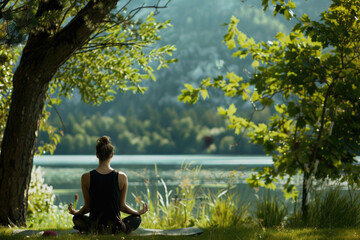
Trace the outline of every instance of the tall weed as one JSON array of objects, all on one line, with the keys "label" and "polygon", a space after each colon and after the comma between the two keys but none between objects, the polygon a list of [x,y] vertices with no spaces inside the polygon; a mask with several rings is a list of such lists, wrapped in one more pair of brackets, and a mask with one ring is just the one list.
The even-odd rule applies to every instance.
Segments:
[{"label": "tall weed", "polygon": [[260,226],[264,228],[272,227],[281,225],[288,211],[288,210],[287,206],[275,196],[271,196],[269,191],[268,190],[267,195],[262,196],[262,199],[257,201],[255,207],[254,213],[257,221]]},{"label": "tall weed", "polygon": [[298,203],[294,205],[294,210],[289,219],[289,227],[305,227],[328,228],[360,227],[360,194],[358,189],[349,186],[347,190],[343,190],[339,183],[334,185],[321,186],[320,190],[314,191],[313,196],[312,196],[308,205],[308,214],[307,219],[303,220],[301,211]]},{"label": "tall weed", "polygon": [[216,196],[210,195],[209,212],[209,216],[208,227],[215,227],[224,228],[237,226],[247,221],[248,219],[248,210],[251,203],[245,204],[245,201],[240,201],[240,197],[234,193],[230,193],[230,189],[226,189],[217,195]]},{"label": "tall weed", "polygon": [[[146,190],[146,194],[142,193],[147,202],[148,201],[150,206],[149,213],[143,216],[143,221],[142,226],[150,228],[174,228],[194,226],[195,224],[195,219],[193,215],[195,208],[195,204],[196,200],[195,196],[196,178],[200,169],[200,167],[192,168],[187,164],[183,164],[181,168],[177,173],[175,177],[179,178],[180,182],[179,186],[175,190],[175,192],[171,190],[169,191],[166,184],[163,179],[158,176],[156,164],[155,167],[155,172],[157,184],[154,192],[150,192],[149,181],[145,181]],[[164,193],[162,195],[158,186],[162,187]],[[140,205],[140,201],[136,203]],[[182,174],[186,172],[189,174]]]},{"label": "tall weed", "polygon": [[329,186],[324,190],[319,191],[315,192],[313,200],[309,203],[308,214],[308,218],[306,221],[305,225],[310,227],[327,228],[357,227],[360,226],[360,196],[359,192],[354,189],[350,189],[346,191],[342,190],[340,184],[335,186]]}]

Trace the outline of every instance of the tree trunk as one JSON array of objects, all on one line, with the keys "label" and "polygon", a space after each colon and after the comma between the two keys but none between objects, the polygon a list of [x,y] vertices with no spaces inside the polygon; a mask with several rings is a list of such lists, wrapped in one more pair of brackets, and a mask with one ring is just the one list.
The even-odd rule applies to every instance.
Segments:
[{"label": "tree trunk", "polygon": [[[2,142],[0,161],[0,225],[8,225],[13,223],[19,226],[26,226],[27,196],[30,179],[39,126],[49,84],[58,69],[76,50],[80,48],[97,28],[106,16],[116,5],[118,0],[108,0],[98,1],[90,0],[86,6],[60,31],[50,38],[50,33],[42,30],[38,32],[30,34],[29,36],[20,61],[13,78],[13,89],[10,110]],[[37,16],[41,17],[43,13],[49,13],[54,5],[45,1],[38,9]],[[58,4],[56,0],[51,1]]]},{"label": "tree trunk", "polygon": [[45,101],[48,84],[41,84],[39,80],[34,78],[35,74],[31,73],[22,63],[18,68],[14,76],[13,82],[14,82],[11,105],[6,127],[4,134],[1,148],[0,165],[0,224],[8,224],[13,223],[19,226],[25,226],[27,206],[27,195],[33,161],[34,152],[37,139],[37,134]]},{"label": "tree trunk", "polygon": [[302,219],[304,223],[307,221],[308,213],[308,183],[310,176],[310,175],[305,168],[303,176],[302,191],[302,203],[301,207],[302,213]]}]

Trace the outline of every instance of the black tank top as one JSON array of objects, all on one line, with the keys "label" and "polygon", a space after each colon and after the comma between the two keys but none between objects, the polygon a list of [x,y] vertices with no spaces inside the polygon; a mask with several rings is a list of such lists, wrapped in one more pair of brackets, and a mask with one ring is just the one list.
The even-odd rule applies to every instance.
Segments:
[{"label": "black tank top", "polygon": [[90,197],[90,220],[94,223],[98,225],[106,225],[112,222],[118,222],[120,219],[120,191],[118,185],[118,174],[115,170],[107,174],[100,174],[95,170],[90,171],[90,187],[89,191]]}]

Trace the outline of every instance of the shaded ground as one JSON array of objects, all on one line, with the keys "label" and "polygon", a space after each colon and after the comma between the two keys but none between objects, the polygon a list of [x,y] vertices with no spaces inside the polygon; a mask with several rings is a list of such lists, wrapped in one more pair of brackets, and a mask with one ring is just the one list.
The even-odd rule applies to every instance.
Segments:
[{"label": "shaded ground", "polygon": [[[169,239],[176,240],[180,239],[189,240],[233,240],[250,240],[255,239],[260,240],[270,240],[274,239],[289,240],[295,239],[300,240],[356,240],[360,239],[360,229],[269,229],[263,230],[255,226],[253,227],[230,228],[224,229],[205,229],[202,234],[194,236],[158,236],[154,235],[148,236],[120,235],[80,235],[76,233],[73,233],[73,230],[59,230],[57,239],[99,239],[97,240],[105,239],[138,240],[142,239],[149,240],[165,240]],[[38,235],[34,235],[27,237],[20,234],[12,235],[13,229],[0,228],[0,239],[42,239]]]}]

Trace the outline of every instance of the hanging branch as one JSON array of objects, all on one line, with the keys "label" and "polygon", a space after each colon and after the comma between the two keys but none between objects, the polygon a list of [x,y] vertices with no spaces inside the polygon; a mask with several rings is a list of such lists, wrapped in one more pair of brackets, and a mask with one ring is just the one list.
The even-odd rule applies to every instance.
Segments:
[{"label": "hanging branch", "polygon": [[[124,19],[115,21],[107,20],[103,21],[103,23],[114,23],[109,26],[104,28],[101,28],[100,27],[101,31],[96,32],[93,36],[89,38],[83,46],[75,53],[78,54],[88,52],[90,52],[97,49],[101,49],[116,46],[130,46],[135,45],[135,43],[131,43],[131,41],[135,41],[137,39],[131,39],[127,41],[129,42],[123,43],[111,43],[99,44],[89,43],[92,41],[96,39],[101,34],[118,25],[128,22],[132,21],[132,20],[141,10],[150,8],[155,9],[155,14],[159,13],[159,9],[167,8],[168,4],[172,1],[171,0],[167,0],[167,1],[164,5],[160,6],[161,0],[158,0],[156,4],[154,5],[145,5],[145,3],[141,6],[134,9],[130,11]],[[128,0],[126,4],[119,10],[115,13],[118,14],[124,10],[132,1],[133,0]],[[136,43],[137,46],[140,43]]]}]

